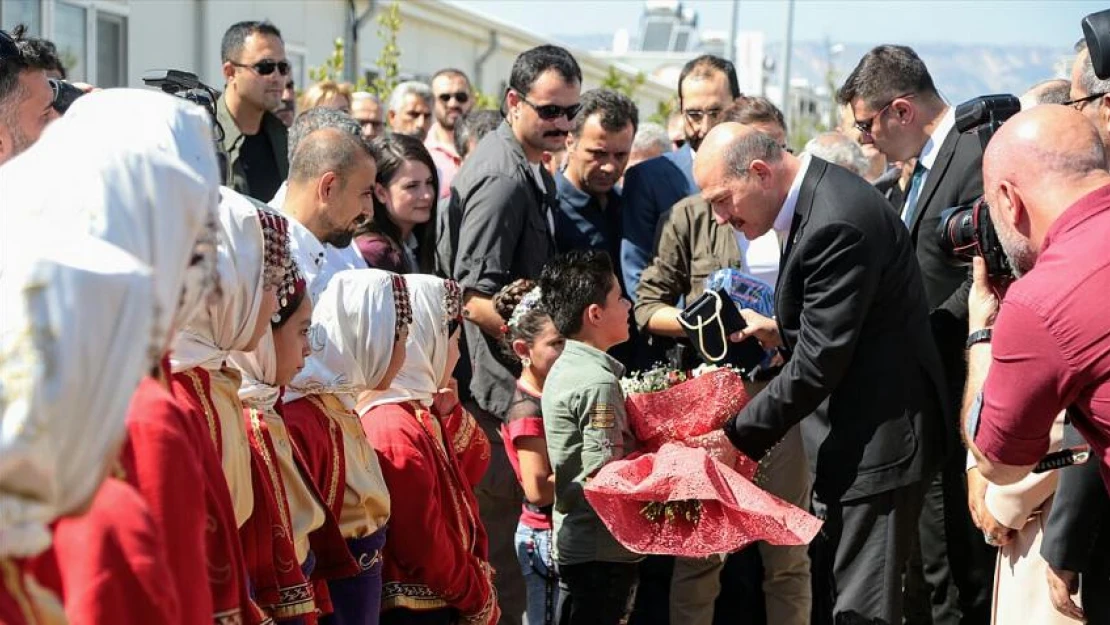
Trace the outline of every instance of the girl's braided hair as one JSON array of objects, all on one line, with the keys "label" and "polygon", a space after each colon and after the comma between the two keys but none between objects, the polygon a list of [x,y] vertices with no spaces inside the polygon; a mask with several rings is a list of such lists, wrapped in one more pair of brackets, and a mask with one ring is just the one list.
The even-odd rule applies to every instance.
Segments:
[{"label": "girl's braided hair", "polygon": [[534,281],[527,279],[518,279],[501,289],[494,297],[492,301],[495,309],[504,321],[501,341],[503,351],[515,361],[520,360],[512,348],[512,342],[519,339],[531,345],[543,330],[546,322],[550,319],[548,315],[540,306],[540,292]]}]

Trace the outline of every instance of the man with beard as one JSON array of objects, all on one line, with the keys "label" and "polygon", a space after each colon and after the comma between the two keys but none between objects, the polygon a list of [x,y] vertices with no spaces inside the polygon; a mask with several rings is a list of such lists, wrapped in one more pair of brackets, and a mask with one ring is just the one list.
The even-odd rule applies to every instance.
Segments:
[{"label": "man with beard", "polygon": [[537,279],[544,264],[556,254],[553,234],[556,187],[549,173],[541,167],[542,153],[564,147],[580,105],[581,69],[571,54],[562,48],[546,44],[523,52],[514,62],[504,100],[505,123],[481,141],[460,169],[452,185],[447,225],[451,244],[451,272],[464,291],[465,340],[474,372],[469,382],[459,375],[466,407],[478,420],[494,448],[490,466],[477,489],[481,518],[489,537],[490,561],[497,573],[495,581],[502,610],[501,624],[518,625],[526,603],[524,585],[514,546],[514,535],[523,495],[503,448],[500,429],[513,399],[516,382],[515,367],[501,354],[503,320],[493,306],[492,297],[516,278]]},{"label": "man with beard", "polygon": [[46,125],[58,117],[57,112],[52,108],[53,94],[45,72],[57,60],[43,54],[41,49],[32,45],[22,37],[22,30],[17,28],[15,38],[0,30],[0,164],[14,157],[29,147],[36,141]]},{"label": "man with beard", "polygon": [[305,278],[310,296],[314,302],[323,290],[329,277],[337,271],[353,267],[329,257],[325,244],[337,250],[345,250],[351,246],[357,225],[372,215],[374,190],[377,171],[376,160],[371,145],[356,134],[333,127],[325,127],[308,134],[301,142],[293,156],[288,188],[282,208],[289,217],[290,238],[293,255]]},{"label": "man with beard", "polygon": [[295,82],[293,78],[289,77],[286,81],[282,94],[280,105],[274,112],[275,114],[287,128],[292,126],[296,115],[296,99]]},{"label": "man with beard", "polygon": [[468,77],[460,70],[451,68],[438,71],[431,79],[435,122],[429,131],[425,144],[439,171],[440,197],[448,197],[450,193],[450,185],[462,162],[462,158],[456,150],[454,139],[454,129],[459,119],[469,113],[473,106],[473,93]]},{"label": "man with beard", "polygon": [[417,81],[407,81],[401,83],[394,88],[390,95],[387,115],[390,131],[395,134],[402,134],[414,137],[421,141],[425,140],[432,122],[432,92],[427,84]]},{"label": "man with beard", "polygon": [[287,59],[280,31],[270,22],[245,21],[234,24],[224,34],[221,47],[222,69],[226,84],[224,92],[217,102],[217,118],[224,131],[223,147],[228,156],[229,176],[228,186],[239,192],[264,202],[272,198],[284,179],[288,176],[289,164],[287,157],[287,127],[272,111],[281,106],[283,93],[291,68]]},{"label": "man with beard", "polygon": [[623,214],[623,237],[620,263],[626,292],[634,295],[643,269],[650,263],[657,230],[676,202],[699,191],[692,174],[694,156],[704,137],[718,123],[722,111],[741,96],[735,66],[728,60],[710,55],[703,55],[687,63],[680,72],[678,92],[679,105],[684,122],[686,142],[681,149],[641,163],[629,171],[623,189],[626,209]]}]

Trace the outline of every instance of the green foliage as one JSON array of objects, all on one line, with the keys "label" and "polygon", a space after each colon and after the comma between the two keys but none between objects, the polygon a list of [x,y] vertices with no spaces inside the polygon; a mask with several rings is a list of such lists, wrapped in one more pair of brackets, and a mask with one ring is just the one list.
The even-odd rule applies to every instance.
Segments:
[{"label": "green foliage", "polygon": [[333,43],[333,50],[331,55],[325,59],[324,64],[318,67],[310,67],[308,70],[308,76],[311,81],[316,82],[320,82],[328,80],[337,81],[342,81],[343,77],[344,61],[344,40],[341,38],[336,38]]},{"label": "green foliage", "polygon": [[397,42],[397,36],[402,24],[399,2],[395,0],[389,7],[377,16],[378,27],[377,34],[383,45],[376,63],[380,74],[374,79],[371,91],[384,101],[388,98],[394,87],[398,84],[400,51]]},{"label": "green foliage", "polygon": [[672,100],[662,101],[658,103],[655,112],[648,116],[647,121],[656,123],[666,128],[671,115],[677,110],[677,102],[673,98]]},{"label": "green foliage", "polygon": [[610,65],[606,76],[601,82],[600,86],[624,95],[629,98],[634,100],[636,93],[643,85],[646,81],[646,76],[642,71],[631,77],[627,77],[620,73],[615,66]]},{"label": "green foliage", "polygon": [[796,153],[800,153],[807,142],[815,136],[830,129],[829,126],[822,120],[816,119],[812,117],[799,118],[796,115],[793,121],[793,126],[789,131],[787,143]]},{"label": "green foliage", "polygon": [[475,102],[473,110],[499,110],[500,106],[500,101],[497,96],[485,93],[474,88]]}]

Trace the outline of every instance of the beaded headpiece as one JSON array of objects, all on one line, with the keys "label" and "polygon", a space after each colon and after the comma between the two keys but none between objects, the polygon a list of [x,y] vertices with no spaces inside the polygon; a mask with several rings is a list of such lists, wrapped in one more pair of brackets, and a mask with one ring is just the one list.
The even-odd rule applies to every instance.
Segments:
[{"label": "beaded headpiece", "polygon": [[269,210],[259,208],[258,213],[264,235],[264,268],[263,279],[265,288],[275,288],[279,304],[279,312],[275,312],[271,320],[274,324],[280,322],[280,310],[286,308],[294,299],[297,281],[304,281],[291,253],[287,219]]},{"label": "beaded headpiece", "polygon": [[542,292],[540,287],[536,286],[525,294],[515,308],[507,324],[510,329],[515,329],[520,323],[526,315],[539,306],[542,296]]},{"label": "beaded headpiece", "polygon": [[413,318],[412,311],[407,283],[402,275],[394,274],[391,279],[391,283],[394,299],[396,315],[396,319],[395,340],[399,340],[402,328],[411,324]]}]

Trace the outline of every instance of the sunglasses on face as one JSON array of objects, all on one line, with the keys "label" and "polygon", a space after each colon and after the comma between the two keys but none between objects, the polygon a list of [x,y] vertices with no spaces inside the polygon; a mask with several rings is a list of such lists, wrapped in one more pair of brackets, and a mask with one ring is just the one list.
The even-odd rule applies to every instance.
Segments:
[{"label": "sunglasses on face", "polygon": [[280,61],[264,60],[251,65],[231,62],[233,66],[241,68],[248,68],[253,70],[261,76],[267,76],[272,74],[275,69],[283,76],[287,76],[291,69],[291,65],[286,61]]},{"label": "sunglasses on face", "polygon": [[521,91],[514,89],[517,93],[521,101],[534,110],[540,119],[547,121],[553,121],[565,116],[568,121],[573,120],[582,107],[581,103],[577,103],[573,105],[565,107],[553,104],[537,105],[528,100]]},{"label": "sunglasses on face", "polygon": [[446,105],[453,98],[460,104],[466,104],[469,100],[470,95],[466,92],[457,92],[453,93],[442,93],[437,96],[438,100]]},{"label": "sunglasses on face", "polygon": [[881,117],[884,112],[898,99],[905,99],[912,98],[915,94],[910,93],[897,96],[893,98],[882,107],[871,117],[865,120],[858,120],[854,123],[854,127],[862,134],[867,135],[871,135],[874,122]]}]

